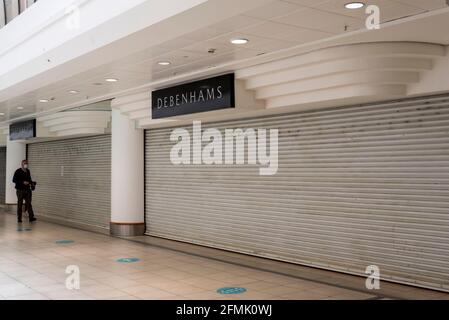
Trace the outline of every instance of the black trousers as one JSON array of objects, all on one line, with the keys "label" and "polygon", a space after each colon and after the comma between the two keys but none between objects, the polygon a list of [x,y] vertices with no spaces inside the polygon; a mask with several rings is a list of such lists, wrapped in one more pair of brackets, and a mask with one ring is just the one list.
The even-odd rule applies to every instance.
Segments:
[{"label": "black trousers", "polygon": [[34,214],[31,202],[31,190],[17,190],[17,195],[18,201],[17,212],[18,220],[22,219],[23,202],[25,199],[25,209],[28,213],[30,219],[34,218]]}]

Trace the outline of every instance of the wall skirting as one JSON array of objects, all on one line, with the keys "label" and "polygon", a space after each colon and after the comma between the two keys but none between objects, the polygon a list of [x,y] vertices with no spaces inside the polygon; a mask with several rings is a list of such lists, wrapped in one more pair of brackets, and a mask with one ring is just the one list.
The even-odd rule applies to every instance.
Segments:
[{"label": "wall skirting", "polygon": [[78,229],[93,232],[104,234],[109,234],[109,229],[98,226],[94,226],[77,222],[73,221],[60,219],[41,215],[37,214],[36,216],[39,222],[40,221],[48,222]]}]

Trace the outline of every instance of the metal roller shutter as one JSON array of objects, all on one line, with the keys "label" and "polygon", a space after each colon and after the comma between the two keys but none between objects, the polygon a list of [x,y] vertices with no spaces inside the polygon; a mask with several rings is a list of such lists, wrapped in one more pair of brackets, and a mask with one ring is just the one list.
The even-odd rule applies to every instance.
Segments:
[{"label": "metal roller shutter", "polygon": [[214,127],[222,130],[226,128],[279,128],[279,170],[275,176],[260,176],[256,166],[175,166],[171,164],[169,156],[173,143],[169,138],[173,127],[146,131],[146,211],[147,235],[178,240],[306,265],[356,274],[364,274],[366,266],[379,265],[382,279],[446,290],[449,288],[449,97],[431,97],[417,99],[224,122],[203,124],[203,129]]},{"label": "metal roller shutter", "polygon": [[6,26],[6,14],[4,5],[4,1],[0,1],[0,28],[2,28],[5,24]]},{"label": "metal roller shutter", "polygon": [[5,204],[5,194],[6,176],[6,147],[0,147],[0,204]]},{"label": "metal roller shutter", "polygon": [[33,194],[33,203],[36,214],[78,226],[95,227],[108,230],[110,221],[111,145],[111,136],[106,134],[101,136],[37,143],[28,145],[28,158],[33,179],[38,182],[36,190]]}]

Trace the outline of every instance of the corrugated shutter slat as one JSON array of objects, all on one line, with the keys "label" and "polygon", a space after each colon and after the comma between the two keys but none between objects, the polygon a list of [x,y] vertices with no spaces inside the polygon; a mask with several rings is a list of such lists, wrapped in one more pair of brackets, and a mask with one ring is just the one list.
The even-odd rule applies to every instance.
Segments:
[{"label": "corrugated shutter slat", "polygon": [[[146,234],[307,265],[362,275],[369,264],[379,265],[383,279],[449,291],[449,97],[440,96],[282,115],[203,124],[203,129],[268,128],[279,128],[279,170],[275,176],[259,176],[259,166],[194,165],[190,166],[173,166],[169,156],[173,143],[169,138],[173,128],[146,130]],[[191,133],[191,126],[184,127]]]},{"label": "corrugated shutter slat", "polygon": [[[28,145],[28,157],[33,179],[39,183],[33,195],[33,204],[37,214],[73,223],[109,229],[110,216],[111,153],[111,135],[98,136],[38,143]],[[60,174],[63,169],[63,176]]]}]

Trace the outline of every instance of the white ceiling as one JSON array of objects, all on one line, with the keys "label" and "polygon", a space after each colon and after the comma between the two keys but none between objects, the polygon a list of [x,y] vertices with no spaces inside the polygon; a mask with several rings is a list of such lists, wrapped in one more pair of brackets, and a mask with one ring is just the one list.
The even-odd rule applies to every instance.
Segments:
[{"label": "white ceiling", "polygon": [[[251,59],[262,55],[353,32],[363,28],[365,16],[364,9],[350,10],[344,8],[345,0],[277,0],[243,14],[218,22],[207,27],[166,42],[156,47],[150,48],[109,64],[101,65],[95,68],[34,91],[25,93],[9,100],[0,102],[0,112],[5,113],[0,119],[0,123],[16,118],[24,117],[67,106],[79,105],[99,97],[113,97],[115,93],[197,71],[245,59]],[[382,22],[386,22],[411,16],[446,7],[446,0],[375,0],[366,2],[380,6]],[[241,37],[251,40],[248,44],[238,46],[230,44],[230,38]],[[158,66],[157,61],[171,61],[170,67]],[[103,80],[110,77],[121,80],[115,83],[107,83]],[[39,99],[50,99],[49,103],[40,103]],[[68,90],[78,90],[78,94],[69,94]],[[209,49],[214,49],[216,53],[209,53]],[[19,111],[17,107],[24,107]]]}]

